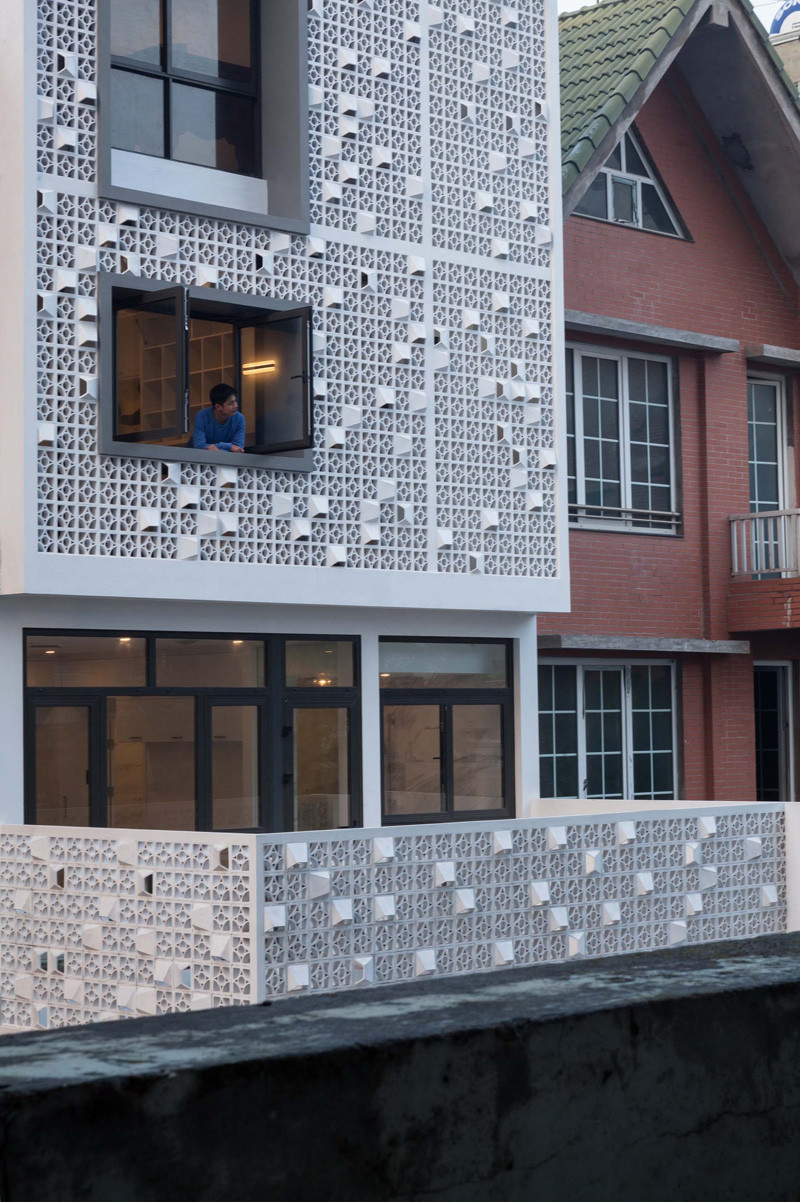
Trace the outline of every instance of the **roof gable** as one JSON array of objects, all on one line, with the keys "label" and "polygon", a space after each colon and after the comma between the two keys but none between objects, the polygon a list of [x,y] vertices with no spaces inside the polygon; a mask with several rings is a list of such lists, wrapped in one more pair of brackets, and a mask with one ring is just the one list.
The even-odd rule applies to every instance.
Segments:
[{"label": "roof gable", "polygon": [[[800,187],[800,100],[765,32],[747,0],[603,0],[594,6],[563,15],[559,22],[561,73],[562,175],[565,215],[569,215],[661,79],[676,61],[738,176],[796,278],[800,279],[800,227],[792,214]],[[746,143],[748,154],[741,156],[741,144]]]}]

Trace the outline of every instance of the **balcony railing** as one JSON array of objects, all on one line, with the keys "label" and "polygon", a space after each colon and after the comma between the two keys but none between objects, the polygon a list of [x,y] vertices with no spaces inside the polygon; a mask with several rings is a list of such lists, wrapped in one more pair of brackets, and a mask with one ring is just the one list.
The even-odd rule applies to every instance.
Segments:
[{"label": "balcony railing", "polygon": [[766,511],[730,517],[732,566],[732,577],[737,578],[757,578],[793,577],[800,575],[800,509]]}]

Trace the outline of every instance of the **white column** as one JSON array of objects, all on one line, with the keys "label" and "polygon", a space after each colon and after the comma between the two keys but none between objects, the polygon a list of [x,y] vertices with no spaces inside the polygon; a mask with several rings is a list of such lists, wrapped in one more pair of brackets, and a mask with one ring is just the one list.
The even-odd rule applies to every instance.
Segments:
[{"label": "white column", "polygon": [[368,827],[381,826],[381,739],[378,649],[378,634],[373,632],[363,632],[361,642],[361,694],[362,740],[363,806],[363,826]]},{"label": "white column", "polygon": [[514,641],[515,747],[517,794],[516,799],[516,817],[523,818],[534,816],[537,812],[536,801],[539,791],[538,734],[538,677],[537,622],[534,616]]}]

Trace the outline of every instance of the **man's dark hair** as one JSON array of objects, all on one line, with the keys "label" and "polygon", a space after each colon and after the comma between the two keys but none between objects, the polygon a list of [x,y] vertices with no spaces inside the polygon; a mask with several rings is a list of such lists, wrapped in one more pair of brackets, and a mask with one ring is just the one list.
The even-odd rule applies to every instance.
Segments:
[{"label": "man's dark hair", "polygon": [[210,402],[213,407],[217,405],[224,405],[229,398],[236,395],[236,391],[231,385],[224,383],[220,383],[211,388],[209,395]]}]

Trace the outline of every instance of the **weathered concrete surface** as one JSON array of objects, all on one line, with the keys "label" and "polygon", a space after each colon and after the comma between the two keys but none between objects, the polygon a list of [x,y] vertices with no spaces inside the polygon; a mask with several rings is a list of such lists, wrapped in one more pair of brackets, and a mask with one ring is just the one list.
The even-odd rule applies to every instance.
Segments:
[{"label": "weathered concrete surface", "polygon": [[434,1199],[443,1202],[618,1202],[622,1199],[767,1202],[800,1198],[800,934],[660,953],[451,979],[374,991],[15,1037],[0,1043],[0,1197],[3,1202],[324,1202]]}]

